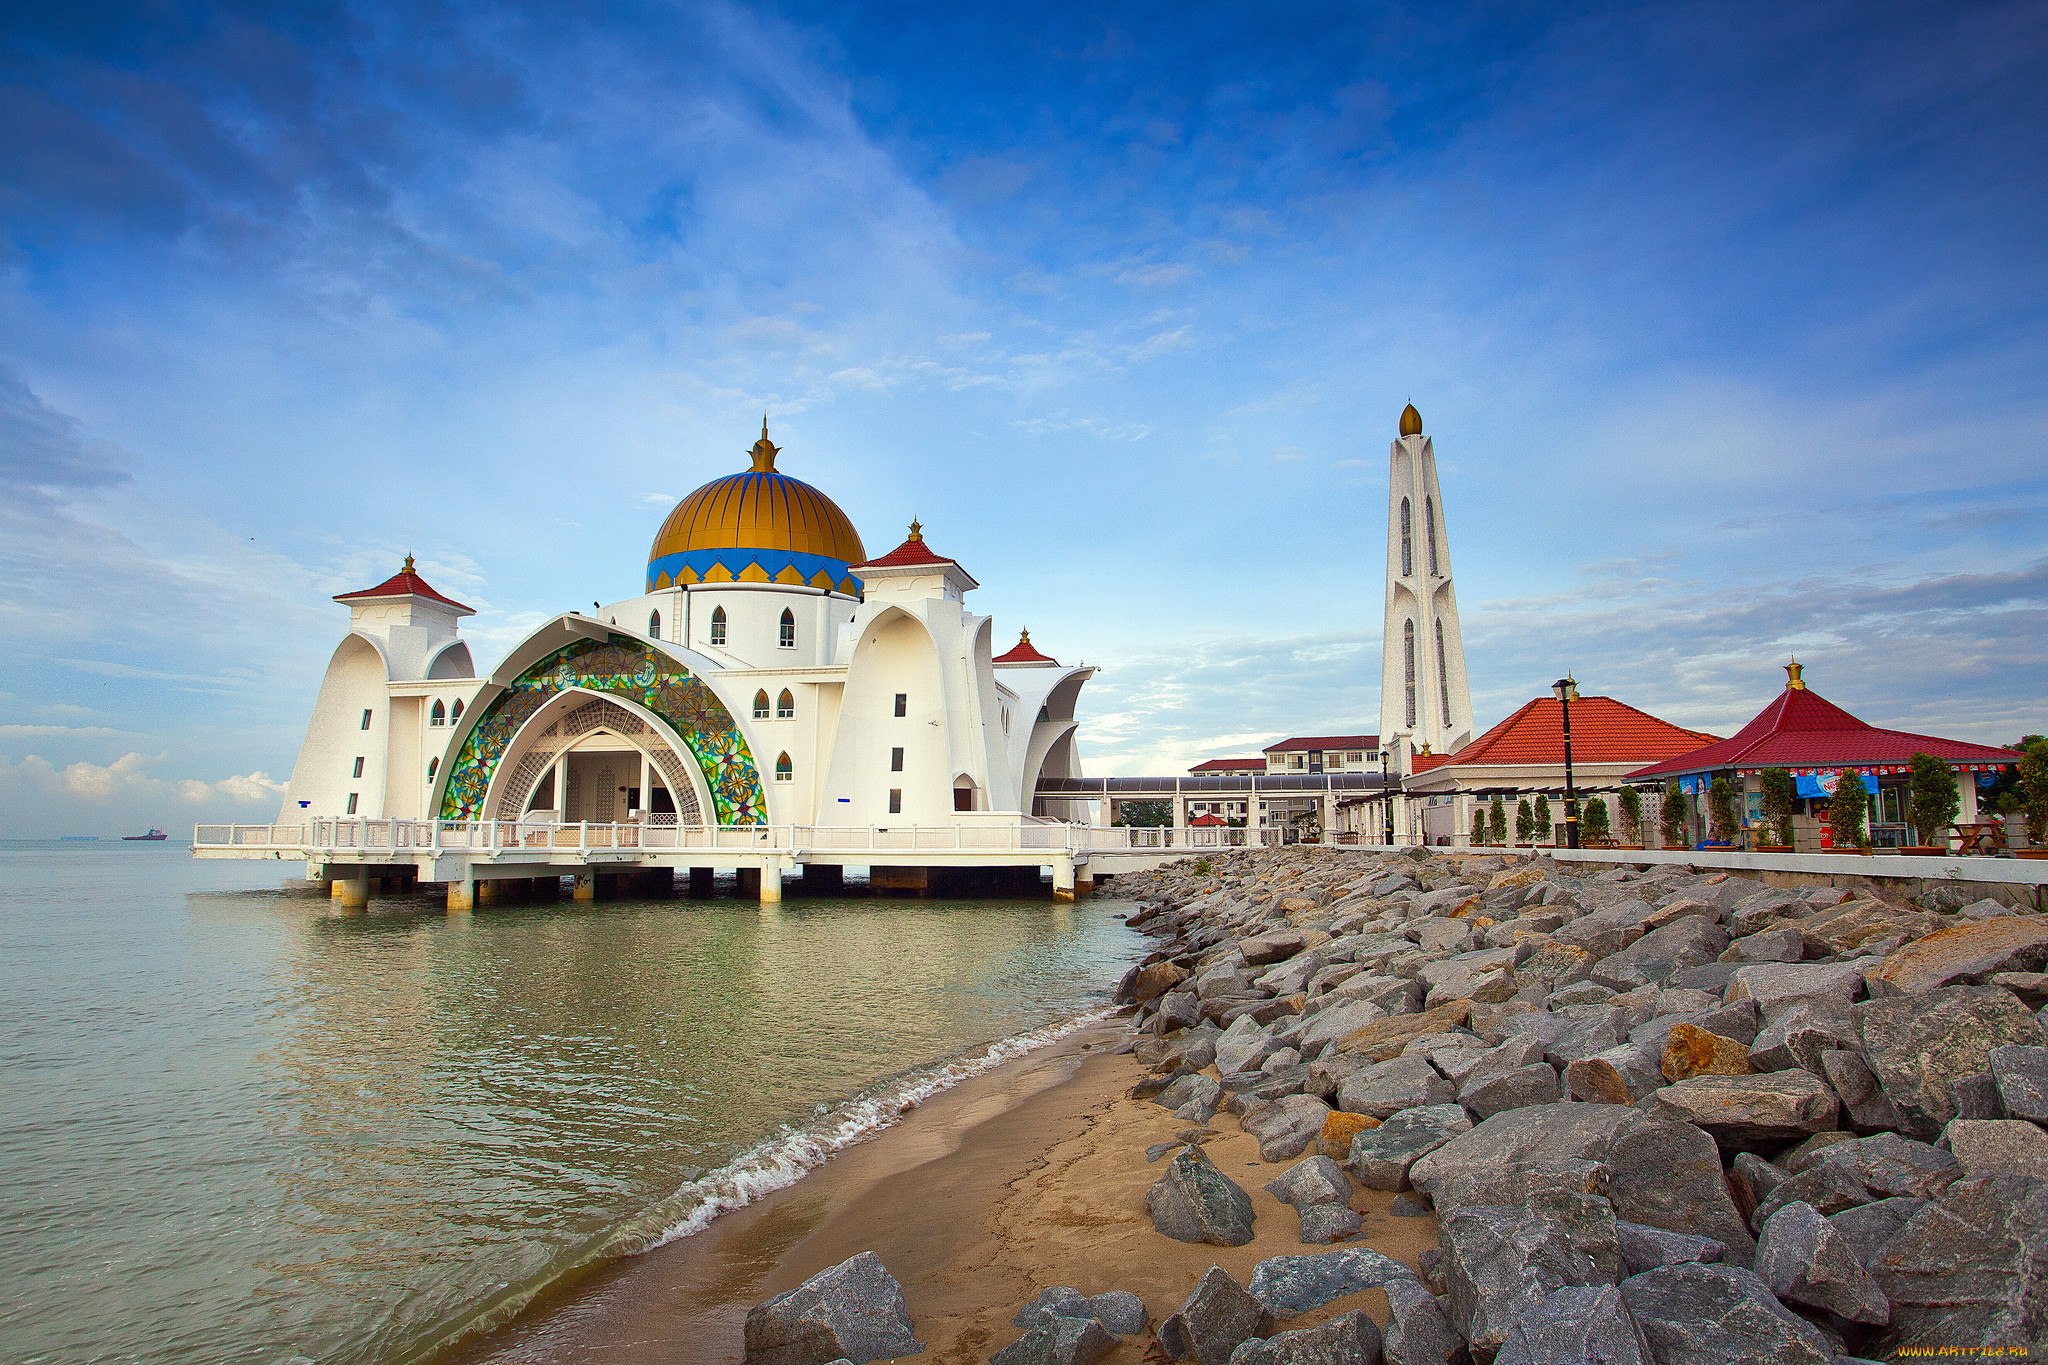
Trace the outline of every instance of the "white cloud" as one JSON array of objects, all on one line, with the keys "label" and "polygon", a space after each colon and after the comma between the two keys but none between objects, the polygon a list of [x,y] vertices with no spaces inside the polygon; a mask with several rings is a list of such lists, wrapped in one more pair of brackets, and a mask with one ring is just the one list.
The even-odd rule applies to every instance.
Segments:
[{"label": "white cloud", "polygon": [[261,771],[209,781],[194,778],[168,779],[155,776],[150,770],[167,759],[167,754],[147,755],[132,750],[106,766],[78,760],[61,768],[39,755],[30,754],[18,761],[0,758],[0,787],[11,788],[13,796],[73,798],[99,806],[129,797],[175,799],[193,806],[225,801],[243,805],[277,801],[287,786]]}]

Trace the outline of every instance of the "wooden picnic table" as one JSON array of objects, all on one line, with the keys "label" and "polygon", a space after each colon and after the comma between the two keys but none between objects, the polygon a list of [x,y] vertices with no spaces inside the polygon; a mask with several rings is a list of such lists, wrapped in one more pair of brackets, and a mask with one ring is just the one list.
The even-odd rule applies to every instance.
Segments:
[{"label": "wooden picnic table", "polygon": [[2003,820],[1978,822],[1958,822],[1950,827],[1959,839],[1962,851],[1969,854],[1988,855],[2008,847]]}]

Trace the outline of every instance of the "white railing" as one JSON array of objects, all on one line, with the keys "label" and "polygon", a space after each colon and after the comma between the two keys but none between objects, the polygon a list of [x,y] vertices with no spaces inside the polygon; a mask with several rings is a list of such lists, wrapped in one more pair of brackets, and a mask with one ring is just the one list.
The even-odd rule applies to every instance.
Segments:
[{"label": "white railing", "polygon": [[778,825],[681,826],[658,815],[652,822],[563,822],[552,820],[418,820],[316,817],[303,824],[198,825],[192,842],[195,850],[255,849],[298,852],[315,857],[355,851],[498,854],[530,850],[708,850],[796,855],[807,853],[1038,853],[1067,856],[1096,852],[1162,852],[1266,846],[1280,841],[1279,829],[1212,827],[1109,828],[1039,820],[1016,824],[971,823],[935,826],[822,827]]}]

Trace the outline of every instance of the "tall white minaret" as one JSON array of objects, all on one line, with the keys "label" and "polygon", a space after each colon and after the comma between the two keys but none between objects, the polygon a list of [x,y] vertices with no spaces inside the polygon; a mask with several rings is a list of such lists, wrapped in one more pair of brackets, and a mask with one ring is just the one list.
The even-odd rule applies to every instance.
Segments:
[{"label": "tall white minaret", "polygon": [[1381,742],[1407,772],[1409,755],[1425,749],[1437,754],[1451,754],[1471,740],[1475,734],[1443,507],[1432,443],[1423,435],[1420,414],[1411,403],[1401,413],[1398,439],[1391,445],[1380,724]]}]

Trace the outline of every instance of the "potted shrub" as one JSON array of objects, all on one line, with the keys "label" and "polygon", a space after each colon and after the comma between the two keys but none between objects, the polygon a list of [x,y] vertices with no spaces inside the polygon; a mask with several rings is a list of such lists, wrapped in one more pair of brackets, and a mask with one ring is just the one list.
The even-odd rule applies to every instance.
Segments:
[{"label": "potted shrub", "polygon": [[1660,814],[1660,830],[1664,847],[1668,849],[1682,849],[1686,847],[1685,841],[1687,814],[1685,797],[1677,780],[1673,779],[1667,782],[1662,795]]},{"label": "potted shrub", "polygon": [[1787,769],[1765,768],[1760,775],[1765,819],[1762,832],[1767,842],[1759,844],[1759,851],[1776,852],[1790,852],[1794,848],[1793,823],[1798,801],[1796,783]]},{"label": "potted shrub", "polygon": [[1532,842],[1534,827],[1534,815],[1528,798],[1521,798],[1518,803],[1515,821],[1516,841],[1518,845],[1526,845]]},{"label": "potted shrub", "polygon": [[1622,841],[1618,846],[1625,849],[1639,849],[1643,848],[1642,835],[1642,809],[1640,792],[1635,787],[1623,787],[1617,796],[1617,804],[1621,819],[1621,829]]},{"label": "potted shrub", "polygon": [[1486,841],[1486,813],[1483,807],[1475,805],[1472,810],[1472,820],[1470,838],[1471,845],[1475,847],[1483,845]]},{"label": "potted shrub", "polygon": [[1496,796],[1491,801],[1488,823],[1490,842],[1495,845],[1504,845],[1507,841],[1507,824],[1502,797]]},{"label": "potted shrub", "polygon": [[1584,804],[1581,816],[1581,841],[1583,846],[1596,847],[1612,846],[1607,806],[1603,798],[1595,796],[1588,799]]},{"label": "potted shrub", "polygon": [[1828,821],[1832,852],[1851,854],[1868,854],[1868,845],[1865,824],[1868,807],[1868,797],[1861,774],[1849,769],[1837,773],[1837,788],[1830,801]]},{"label": "potted shrub", "polygon": [[1551,819],[1551,811],[1546,795],[1540,793],[1534,798],[1533,811],[1533,832],[1539,839],[1555,844],[1555,829]]},{"label": "potted shrub", "polygon": [[1924,856],[1946,855],[1950,852],[1946,832],[1955,820],[1961,804],[1957,779],[1944,760],[1920,751],[1911,757],[1908,783],[1909,819],[1921,842],[1903,849],[1906,854]]},{"label": "potted shrub", "polygon": [[1710,784],[1708,801],[1709,815],[1709,842],[1732,847],[1739,824],[1735,816],[1732,787],[1725,777],[1715,777]]},{"label": "potted shrub", "polygon": [[2026,747],[2016,765],[2018,778],[2017,797],[2019,811],[2024,820],[2029,849],[2019,851],[2018,856],[2035,859],[2048,858],[2048,742],[2035,742]]}]

